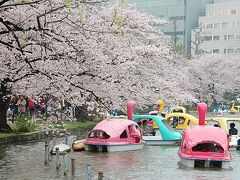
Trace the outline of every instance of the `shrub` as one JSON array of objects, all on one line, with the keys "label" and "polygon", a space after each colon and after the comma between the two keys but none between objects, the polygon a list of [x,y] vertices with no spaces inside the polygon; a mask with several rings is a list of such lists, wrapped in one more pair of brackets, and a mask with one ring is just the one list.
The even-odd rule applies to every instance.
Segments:
[{"label": "shrub", "polygon": [[16,130],[19,132],[32,132],[32,131],[36,130],[37,126],[34,124],[33,124],[30,122],[31,118],[23,115],[22,116],[18,116],[16,119]]}]

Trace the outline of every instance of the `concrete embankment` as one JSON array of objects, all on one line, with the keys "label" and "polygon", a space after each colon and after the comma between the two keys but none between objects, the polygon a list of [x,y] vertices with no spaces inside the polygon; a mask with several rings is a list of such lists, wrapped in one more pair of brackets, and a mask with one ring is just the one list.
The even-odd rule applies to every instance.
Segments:
[{"label": "concrete embankment", "polygon": [[[48,138],[52,138],[53,135],[51,131],[49,134],[44,133],[46,132],[44,131],[35,131],[37,132],[32,132],[21,134],[16,134],[9,136],[5,137],[1,137],[0,140],[0,145],[8,144],[13,143],[21,143],[29,141],[39,140]],[[75,134],[76,136],[76,134],[80,136],[85,137],[85,136],[89,130],[90,130],[96,125],[90,125],[86,127],[79,127],[68,129],[68,133]],[[58,136],[56,133],[54,136]]]}]

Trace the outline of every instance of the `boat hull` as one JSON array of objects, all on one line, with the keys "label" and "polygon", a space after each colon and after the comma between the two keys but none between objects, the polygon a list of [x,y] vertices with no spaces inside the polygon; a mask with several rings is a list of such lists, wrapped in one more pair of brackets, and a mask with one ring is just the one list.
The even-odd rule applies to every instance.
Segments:
[{"label": "boat hull", "polygon": [[143,136],[143,140],[144,140],[146,144],[144,145],[179,145],[180,141],[181,141],[180,139],[172,140],[162,140],[162,138],[161,137],[151,136]]},{"label": "boat hull", "polygon": [[230,161],[220,161],[204,159],[192,159],[184,158],[180,156],[180,163],[186,167],[192,168],[197,167],[206,168],[215,167],[217,167],[213,165],[217,165],[218,168],[229,169],[230,167]]},{"label": "boat hull", "polygon": [[76,141],[72,144],[72,149],[75,151],[81,151],[85,150],[84,144],[86,140],[85,138],[84,140],[80,140]]},{"label": "boat hull", "polygon": [[51,153],[52,154],[56,154],[56,149],[57,147],[60,154],[65,154],[66,152],[70,152],[71,148],[69,145],[61,143],[61,144],[56,145],[52,148]]},{"label": "boat hull", "polygon": [[138,150],[143,149],[145,143],[133,144],[116,145],[97,144],[86,144],[85,142],[84,146],[85,144],[85,151],[89,151],[106,152],[116,152],[125,151]]}]

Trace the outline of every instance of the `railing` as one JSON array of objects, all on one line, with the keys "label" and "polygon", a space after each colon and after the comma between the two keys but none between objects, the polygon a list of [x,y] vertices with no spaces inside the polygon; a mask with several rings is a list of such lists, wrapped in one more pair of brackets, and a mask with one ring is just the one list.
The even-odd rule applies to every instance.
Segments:
[{"label": "railing", "polygon": [[[68,166],[68,162],[70,161],[71,167],[71,180],[78,179],[76,176],[75,172],[76,168],[75,164],[77,164],[87,169],[87,180],[91,180],[92,172],[97,173],[98,180],[102,180],[107,179],[105,180],[110,180],[109,178],[104,175],[102,170],[98,170],[92,167],[90,164],[82,163],[78,161],[77,161],[73,158],[69,158],[67,152],[62,155],[63,156],[62,160],[63,158],[62,164],[63,162],[63,175],[66,176],[68,175],[68,170],[69,170]],[[45,165],[49,164],[52,160],[53,158],[54,157],[50,155],[50,149],[52,149],[55,145],[56,144],[55,139],[53,139],[52,148],[50,148],[49,141],[45,141]],[[56,148],[56,170],[59,170],[61,167],[60,153],[58,148]],[[67,145],[67,136],[65,136],[65,142]]]},{"label": "railing", "polygon": [[214,156],[215,157],[220,157],[222,161],[223,156],[219,154],[214,154],[211,156],[212,157],[207,160],[212,160]]}]

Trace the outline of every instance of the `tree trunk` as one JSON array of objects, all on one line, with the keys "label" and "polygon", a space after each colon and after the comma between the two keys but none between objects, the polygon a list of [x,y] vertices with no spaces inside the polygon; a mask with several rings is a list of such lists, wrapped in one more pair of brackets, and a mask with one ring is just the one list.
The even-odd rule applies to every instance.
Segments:
[{"label": "tree trunk", "polygon": [[6,113],[8,108],[8,105],[1,103],[0,106],[0,132],[12,132],[12,129],[11,128],[7,123]]},{"label": "tree trunk", "polygon": [[7,119],[6,114],[7,116],[7,110],[9,105],[10,99],[9,94],[10,96],[10,92],[6,86],[6,82],[5,84],[4,81],[1,83],[0,94],[0,132],[12,132],[12,131],[11,127],[7,124]]}]

